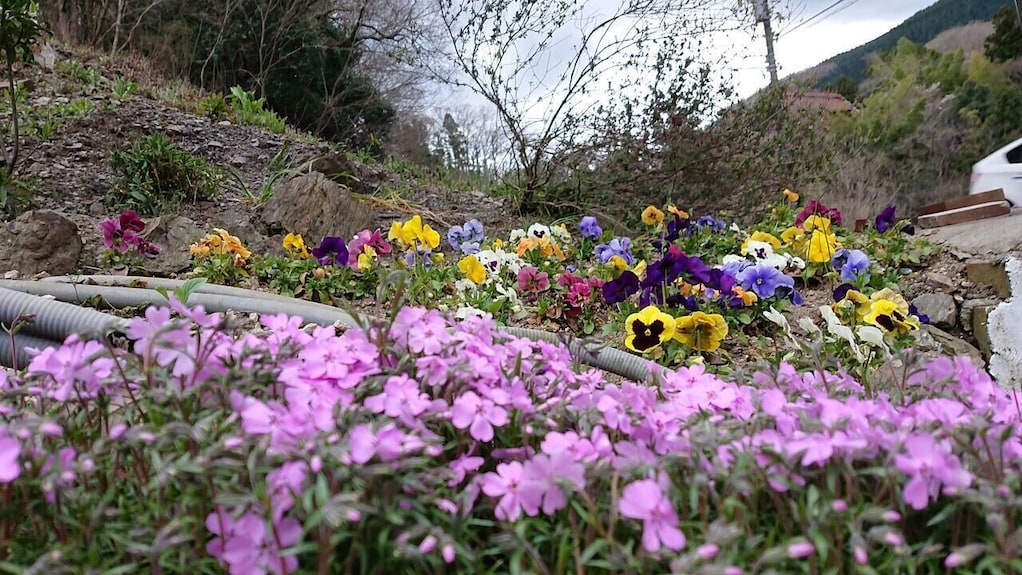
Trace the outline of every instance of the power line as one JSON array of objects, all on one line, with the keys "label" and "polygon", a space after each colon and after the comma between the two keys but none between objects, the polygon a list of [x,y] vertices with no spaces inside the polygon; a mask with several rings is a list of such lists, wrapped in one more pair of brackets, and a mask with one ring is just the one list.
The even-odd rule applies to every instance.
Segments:
[{"label": "power line", "polygon": [[[787,30],[782,34],[778,36],[787,35],[805,26],[834,8],[848,1],[849,0],[836,0],[835,2],[793,27]],[[838,12],[850,6],[850,5],[828,15],[828,17],[832,16]],[[852,4],[856,3],[860,0],[853,0]]]}]

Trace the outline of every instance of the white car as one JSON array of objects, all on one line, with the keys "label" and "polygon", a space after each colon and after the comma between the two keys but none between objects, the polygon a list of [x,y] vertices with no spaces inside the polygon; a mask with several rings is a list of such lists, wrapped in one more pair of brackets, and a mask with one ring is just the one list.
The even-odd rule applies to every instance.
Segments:
[{"label": "white car", "polygon": [[998,189],[1003,189],[1005,198],[1015,207],[1022,207],[1022,138],[1007,145],[973,165],[970,186],[970,195],[978,194]]}]

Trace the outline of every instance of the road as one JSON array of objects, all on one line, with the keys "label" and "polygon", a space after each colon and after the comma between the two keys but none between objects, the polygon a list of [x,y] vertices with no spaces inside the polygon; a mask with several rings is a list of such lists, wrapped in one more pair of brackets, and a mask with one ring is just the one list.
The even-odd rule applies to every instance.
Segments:
[{"label": "road", "polygon": [[1022,208],[1016,208],[1008,215],[925,230],[918,231],[918,236],[945,246],[950,250],[968,253],[975,256],[994,255],[1022,255]]}]

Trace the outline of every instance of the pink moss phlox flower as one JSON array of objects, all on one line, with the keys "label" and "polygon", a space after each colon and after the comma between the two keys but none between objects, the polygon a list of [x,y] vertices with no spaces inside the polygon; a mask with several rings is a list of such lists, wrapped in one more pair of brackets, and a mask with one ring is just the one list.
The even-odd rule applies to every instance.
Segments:
[{"label": "pink moss phlox flower", "polygon": [[932,434],[920,433],[912,433],[904,440],[905,454],[895,454],[894,459],[895,466],[910,478],[903,490],[903,497],[906,503],[916,510],[925,509],[931,500],[936,500],[942,488],[967,488],[972,482],[972,474],[963,468],[960,459],[951,453],[951,448],[946,441],[937,441]]},{"label": "pink moss phlox flower", "polygon": [[476,471],[485,464],[485,459],[481,457],[462,454],[448,465],[453,473],[453,477],[448,482],[449,487],[453,487],[462,483],[468,474]]},{"label": "pink moss phlox flower", "polygon": [[811,555],[815,552],[815,548],[813,544],[807,541],[798,541],[800,542],[791,543],[787,548],[787,555],[791,558],[798,559],[805,558]]},{"label": "pink moss phlox flower", "polygon": [[686,537],[678,527],[678,517],[669,499],[663,492],[660,485],[655,481],[647,479],[633,482],[625,486],[618,504],[618,509],[622,516],[643,521],[643,533],[642,537],[643,547],[651,553],[659,551],[662,546],[673,551],[680,551],[686,546]]},{"label": "pink moss phlox flower", "polygon": [[447,329],[447,322],[436,310],[430,310],[419,320],[419,324],[407,332],[407,340],[408,350],[417,354],[421,353],[431,355],[440,354],[446,344],[452,339]]},{"label": "pink moss phlox flower", "polygon": [[21,453],[21,443],[15,438],[8,436],[0,437],[0,483],[9,483],[17,479],[21,473],[20,457]]},{"label": "pink moss phlox flower", "polygon": [[585,489],[585,467],[565,451],[554,455],[541,454],[534,457],[524,464],[522,479],[531,481],[542,490],[542,512],[550,516],[567,505],[566,488],[573,491]]},{"label": "pink moss phlox flower", "polygon": [[523,474],[524,468],[521,462],[515,461],[498,464],[495,472],[489,472],[482,476],[481,486],[483,493],[491,497],[501,497],[494,511],[495,517],[500,520],[513,521],[517,520],[523,512],[530,517],[538,514],[545,491],[544,487],[541,483],[527,477]]},{"label": "pink moss phlox flower", "polygon": [[[268,530],[266,519],[252,512],[244,515],[230,525],[228,535],[218,533],[220,540],[213,550],[223,549],[219,558],[226,564],[231,575],[247,575],[270,574],[284,575],[295,572],[298,567],[298,559],[295,555],[282,556],[283,551],[297,544],[301,536],[302,526],[295,518],[284,518],[271,524]],[[207,529],[212,522],[207,516]],[[217,526],[215,519],[212,526]]]},{"label": "pink moss phlox flower", "polygon": [[113,372],[115,364],[114,360],[107,356],[106,349],[102,343],[95,341],[82,341],[77,334],[71,334],[60,347],[45,348],[29,362],[28,374],[47,376],[43,389],[44,396],[59,402],[67,401],[73,396],[72,392],[76,391],[75,397],[86,399],[95,397],[98,392],[106,387],[105,381]]},{"label": "pink moss phlox flower", "polygon": [[303,461],[288,461],[267,475],[267,483],[271,497],[274,520],[280,520],[287,511],[293,506],[295,497],[301,497],[308,477],[309,465]]},{"label": "pink moss phlox flower", "polygon": [[494,436],[494,427],[500,427],[506,425],[509,421],[507,411],[490,400],[481,398],[474,391],[468,391],[457,398],[452,406],[450,418],[452,424],[459,429],[468,429],[471,436],[478,441],[485,442],[491,441]]},{"label": "pink moss phlox flower", "polygon": [[410,422],[429,408],[432,402],[429,396],[421,391],[418,383],[404,374],[388,378],[384,385],[383,393],[367,397],[363,403],[368,410],[374,413],[383,413],[388,416],[406,422]]}]

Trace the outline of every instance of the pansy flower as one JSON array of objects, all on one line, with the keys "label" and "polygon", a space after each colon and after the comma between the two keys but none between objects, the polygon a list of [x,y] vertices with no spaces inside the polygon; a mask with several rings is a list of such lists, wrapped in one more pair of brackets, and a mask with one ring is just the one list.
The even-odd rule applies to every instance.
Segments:
[{"label": "pansy flower", "polygon": [[312,256],[317,259],[321,265],[326,265],[347,266],[349,256],[348,249],[343,238],[332,236],[325,236],[317,247],[312,250]]},{"label": "pansy flower", "polygon": [[486,278],[486,270],[477,257],[472,254],[461,259],[457,264],[460,271],[470,280],[476,284],[482,284]]},{"label": "pansy flower", "polygon": [[652,205],[648,205],[642,212],[642,222],[647,225],[657,225],[663,222],[665,216],[663,211]]},{"label": "pansy flower", "polygon": [[308,251],[303,238],[300,234],[288,233],[284,238],[282,244],[283,247],[290,255],[302,258],[309,258],[312,256]]},{"label": "pansy flower", "polygon": [[719,349],[721,341],[728,335],[728,327],[722,315],[718,314],[708,314],[700,311],[696,311],[685,316],[677,318],[674,339],[696,350],[711,352]]},{"label": "pansy flower", "polygon": [[889,230],[895,224],[895,211],[896,209],[894,205],[889,205],[877,215],[875,219],[875,227],[878,232],[883,233]]},{"label": "pansy flower", "polygon": [[579,223],[581,236],[592,239],[599,239],[603,232],[602,228],[599,225],[595,216],[584,216]]},{"label": "pansy flower", "polygon": [[639,312],[629,315],[625,323],[626,332],[625,345],[628,349],[641,353],[645,353],[658,347],[672,338],[675,333],[675,318],[661,311],[655,306],[649,305]]},{"label": "pansy flower", "polygon": [[640,290],[640,282],[638,276],[630,270],[625,270],[618,277],[603,284],[602,291],[605,301],[609,304],[616,304],[625,301],[626,299]]}]

